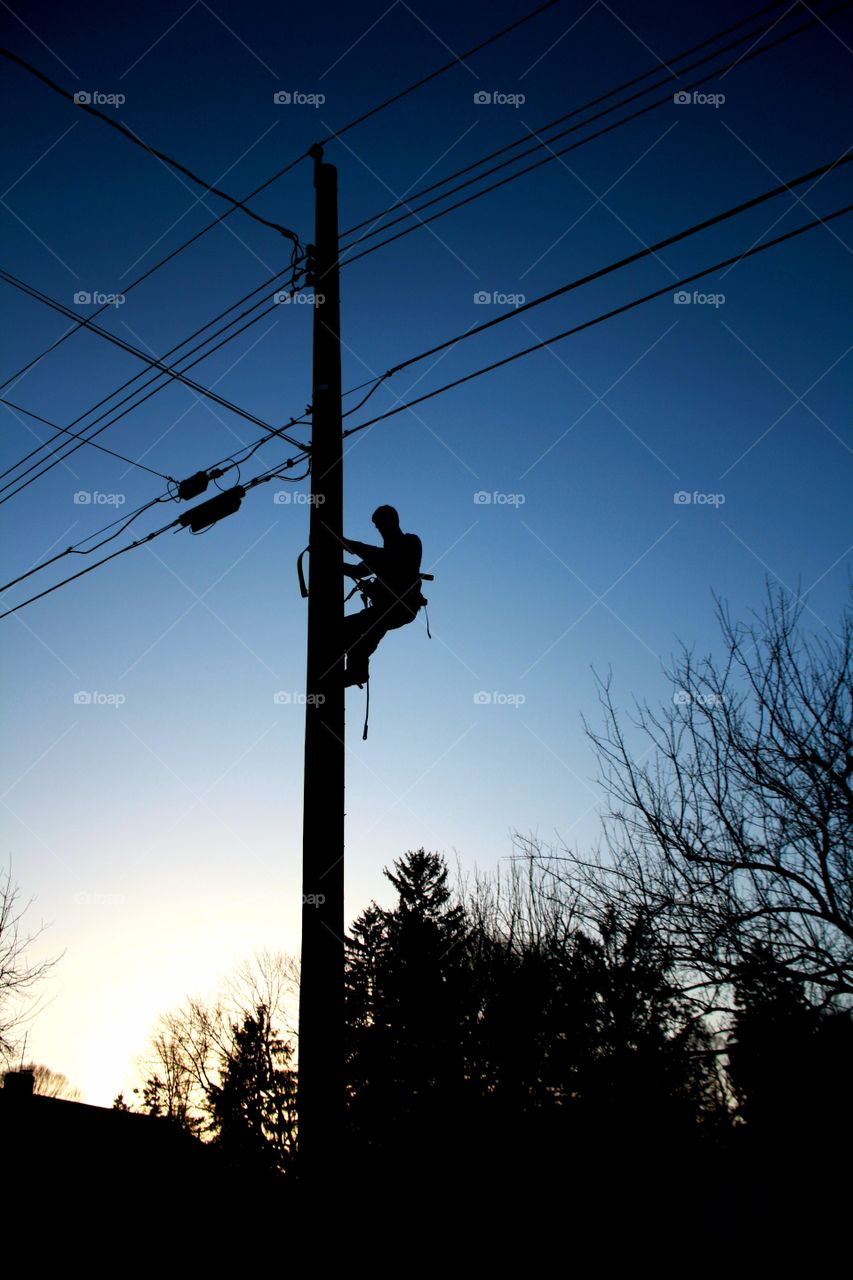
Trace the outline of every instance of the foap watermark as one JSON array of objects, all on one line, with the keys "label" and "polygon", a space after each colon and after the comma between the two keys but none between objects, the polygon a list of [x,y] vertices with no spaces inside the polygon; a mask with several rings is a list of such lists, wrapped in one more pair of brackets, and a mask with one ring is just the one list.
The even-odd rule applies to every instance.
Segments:
[{"label": "foap watermark", "polygon": [[725,495],[720,493],[704,493],[696,491],[691,492],[682,490],[673,493],[673,503],[680,506],[687,505],[707,506],[720,507],[725,503],[726,499]]},{"label": "foap watermark", "polygon": [[517,109],[527,101],[524,93],[508,93],[501,91],[481,91],[474,92],[473,99],[475,105],[486,105],[509,106]]},{"label": "foap watermark", "polygon": [[473,501],[475,505],[497,505],[521,507],[526,501],[526,495],[522,493],[511,493],[496,491],[481,491],[473,493]]},{"label": "foap watermark", "polygon": [[273,296],[273,300],[275,304],[281,305],[285,304],[304,305],[322,305],[325,301],[325,296],[321,294],[309,293],[300,291],[295,293],[285,290],[276,292]]},{"label": "foap watermark", "polygon": [[277,705],[295,705],[304,706],[308,705],[321,706],[325,701],[325,694],[308,694],[297,691],[278,691],[273,694],[273,702]]},{"label": "foap watermark", "polygon": [[320,906],[324,904],[326,900],[325,895],[320,893],[302,894],[302,906]]},{"label": "foap watermark", "polygon": [[75,904],[81,906],[120,906],[126,903],[126,894],[97,892],[81,890],[75,893],[73,899]]},{"label": "foap watermark", "polygon": [[505,305],[517,307],[523,305],[526,300],[526,295],[519,293],[507,293],[499,291],[481,290],[474,293],[473,298],[474,305]]},{"label": "foap watermark", "polygon": [[74,705],[91,705],[119,707],[126,703],[126,695],[119,693],[108,693],[96,690],[92,691],[81,690],[74,694],[73,699]]},{"label": "foap watermark", "polygon": [[126,494],[101,492],[102,491],[76,491],[73,496],[74,505],[99,505],[120,507],[126,503]]},{"label": "foap watermark", "polygon": [[73,98],[75,105],[95,105],[99,106],[106,105],[120,107],[126,102],[126,95],[119,93],[106,93],[98,90],[88,91],[81,90],[74,93]]},{"label": "foap watermark", "polygon": [[318,108],[326,103],[326,96],[321,93],[308,93],[297,90],[280,90],[273,93],[273,100],[276,105],[286,105],[307,106]]},{"label": "foap watermark", "polygon": [[719,293],[707,293],[697,290],[690,291],[680,290],[673,293],[673,300],[676,305],[708,305],[717,308],[725,304],[726,298],[725,294]]},{"label": "foap watermark", "polygon": [[273,502],[277,505],[286,505],[293,504],[322,506],[325,501],[325,495],[306,493],[302,491],[277,491],[273,497]]},{"label": "foap watermark", "polygon": [[697,90],[692,91],[676,91],[673,95],[673,100],[676,105],[709,105],[717,109],[726,102],[725,93],[707,93]]},{"label": "foap watermark", "polygon": [[127,299],[123,293],[108,293],[100,291],[78,290],[73,295],[74,305],[83,305],[112,306],[117,307],[123,305]]},{"label": "foap watermark", "polygon": [[526,695],[519,693],[510,693],[499,691],[487,691],[481,690],[473,695],[474,705],[508,705],[517,708],[526,702]]},{"label": "foap watermark", "polygon": [[695,693],[691,691],[682,689],[676,691],[673,695],[673,703],[677,705],[686,705],[695,704],[701,706],[710,707],[722,705],[723,699],[721,695],[716,693]]}]

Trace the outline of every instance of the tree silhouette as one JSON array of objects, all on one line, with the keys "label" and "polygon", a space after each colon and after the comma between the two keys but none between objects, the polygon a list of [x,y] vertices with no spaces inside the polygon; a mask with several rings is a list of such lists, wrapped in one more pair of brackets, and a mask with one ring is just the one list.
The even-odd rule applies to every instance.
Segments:
[{"label": "tree silhouette", "polygon": [[566,850],[565,873],[578,894],[598,912],[603,901],[647,912],[659,931],[667,934],[684,968],[706,979],[707,1008],[717,1004],[745,960],[767,947],[790,974],[799,976],[819,1001],[853,994],[853,611],[846,609],[839,628],[816,638],[802,634],[803,607],[771,589],[763,618],[756,625],[734,624],[723,604],[716,605],[725,651],[721,661],[708,657],[698,663],[686,649],[669,675],[673,691],[671,705],[658,712],[639,706],[636,723],[649,747],[638,757],[629,746],[608,678],[600,684],[605,731],[588,731],[599,756],[602,780],[610,801],[603,854],[588,859]]},{"label": "tree silhouette", "polygon": [[29,904],[21,905],[19,901],[19,889],[12,879],[11,866],[0,871],[0,1058],[11,1061],[18,1045],[17,1032],[32,1015],[34,992],[57,962],[57,958],[33,962],[28,957],[28,950],[40,935],[41,928],[29,933],[24,931],[24,918]]},{"label": "tree silhouette", "polygon": [[79,1089],[71,1083],[63,1073],[55,1071],[43,1064],[29,1062],[19,1069],[33,1074],[33,1092],[37,1095],[79,1101],[81,1096]]},{"label": "tree silhouette", "polygon": [[465,945],[467,929],[463,907],[451,901],[447,869],[441,856],[421,850],[408,853],[384,873],[397,892],[398,906],[388,912],[373,904],[353,923],[347,961],[346,1002],[349,1039],[348,1066],[350,1114],[355,1133],[366,1149],[401,1148],[422,1140],[436,1127],[452,1125],[452,1115],[459,1112],[465,1089],[465,1040],[470,1011]]},{"label": "tree silhouette", "polygon": [[289,1046],[277,1034],[271,1024],[267,1007],[260,1004],[253,1015],[247,1014],[241,1025],[234,1024],[232,1046],[222,1064],[220,1080],[208,1088],[213,1142],[234,1167],[253,1174],[283,1172],[294,1155],[296,1087]]}]

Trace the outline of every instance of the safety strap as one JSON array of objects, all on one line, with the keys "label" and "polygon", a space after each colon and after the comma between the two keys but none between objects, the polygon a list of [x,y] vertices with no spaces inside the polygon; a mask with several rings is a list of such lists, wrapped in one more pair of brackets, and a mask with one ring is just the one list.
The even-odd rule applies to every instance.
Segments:
[{"label": "safety strap", "polygon": [[306,585],[302,564],[304,555],[309,551],[310,547],[308,545],[299,555],[297,561],[297,571],[301,597],[308,598],[308,589]]},{"label": "safety strap", "polygon": [[366,695],[365,716],[362,739],[363,741],[367,739],[368,735],[369,700],[370,696],[370,688],[369,675],[365,683],[366,687]]}]

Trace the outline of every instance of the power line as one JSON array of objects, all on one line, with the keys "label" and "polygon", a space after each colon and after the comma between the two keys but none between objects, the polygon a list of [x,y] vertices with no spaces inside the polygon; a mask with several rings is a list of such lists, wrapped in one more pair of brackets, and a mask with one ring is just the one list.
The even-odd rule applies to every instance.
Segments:
[{"label": "power line", "polygon": [[43,72],[21,57],[5,47],[0,47],[0,55],[21,68],[65,99],[108,125],[137,146],[185,176],[208,192],[229,202],[234,209],[238,209],[255,221],[278,232],[298,247],[299,239],[295,232],[254,212],[242,201],[237,199],[201,178],[185,166],[147,143],[125,126],[96,107],[82,101]]},{"label": "power line", "polygon": [[402,99],[464,61],[502,38],[560,2],[560,0],[548,0],[522,17],[448,62],[403,90],[395,94],[356,118],[340,129],[334,131],[321,140],[317,145],[324,146]]},{"label": "power line", "polygon": [[[117,537],[143,513],[164,502],[181,500],[180,487],[172,477],[162,477],[177,487],[175,492],[169,491],[141,505],[126,516],[121,516],[55,555],[35,565],[0,587],[0,594],[72,554],[89,555]],[[208,482],[215,482],[236,468],[238,472],[238,480],[234,483],[239,484],[239,469],[262,445],[270,440],[269,435],[263,437],[235,453],[246,455],[238,459],[233,455],[229,455],[199,472],[194,479],[203,474],[206,482],[191,495],[196,496],[207,488]],[[306,476],[288,477],[279,474],[298,463],[310,459],[310,449],[306,448],[300,453],[292,456],[269,470],[281,478],[298,481]],[[110,534],[89,547],[85,546],[103,534]],[[120,525],[112,534],[108,532]],[[224,461],[231,465],[222,467]]]},{"label": "power line", "polygon": [[[575,142],[527,166],[384,239],[342,262],[342,266],[347,266],[399,239],[472,202],[556,160],[560,157],[644,115],[662,105],[671,104],[673,95],[668,94],[659,99]],[[845,0],[842,4],[788,32],[758,49],[753,50],[726,65],[717,67],[711,72],[686,86],[684,91],[692,90],[721,73],[765,53],[816,25],[826,17],[850,7],[853,0]],[[341,248],[342,255],[368,237],[362,237]],[[445,193],[444,199],[471,183],[465,183]],[[550,144],[537,143],[527,155]],[[484,172],[476,181],[489,175]],[[489,173],[506,166],[500,165]],[[418,209],[412,211],[414,216],[418,215]]]},{"label": "power line", "polygon": [[[22,602],[13,608],[0,613],[0,620],[18,613],[22,609],[32,604],[57,590],[86,575],[128,552],[146,544],[161,536],[168,531],[180,527],[188,527],[192,509],[183,516],[177,517],[172,521],[108,555]],[[290,479],[281,474],[283,468],[279,466],[259,475],[241,487],[245,494],[256,487],[273,479]],[[30,575],[25,574],[14,581],[19,581]],[[294,482],[305,478],[301,476],[293,478]],[[149,506],[157,505],[155,500]],[[225,493],[233,492],[227,489]]]},{"label": "power line", "polygon": [[[392,96],[339,129],[334,131],[321,141],[321,145],[341,136],[367,119],[377,114],[391,105],[439,76],[453,67],[460,64],[467,58],[480,51],[526,23],[533,18],[555,5],[560,0],[548,0],[548,2],[539,6],[526,15],[474,46],[470,49],[398,93]],[[0,386],[0,390],[16,380],[25,372],[80,329],[84,327],[105,310],[109,304],[106,304],[85,321],[71,314],[76,326],[63,335],[40,355],[29,362],[8,379]],[[244,202],[237,202],[228,211],[192,237],[181,246],[144,273],[129,285],[125,287],[125,294],[135,287],[191,244],[233,212],[237,206],[244,207]],[[309,150],[296,158],[253,191],[245,200],[251,199],[298,164],[301,159],[309,157]],[[15,470],[32,456],[32,452],[19,462],[2,474],[8,474],[8,470]],[[297,262],[295,245],[291,265],[295,269]],[[17,59],[16,55],[11,55],[12,59],[31,69],[28,64],[23,64],[23,60]],[[38,479],[46,471],[41,471],[32,480]],[[53,463],[44,470],[52,469]],[[58,90],[64,94],[65,90]],[[20,488],[14,492],[20,492]]]},{"label": "power line", "polygon": [[[561,0],[550,0],[520,19],[499,31],[439,68],[328,135],[318,145],[324,145],[334,140],[436,78],[553,6]],[[142,283],[235,212],[237,206],[232,206],[201,229],[123,288],[125,295]],[[301,153],[248,194],[238,203],[242,207],[310,156],[309,149]],[[0,391],[18,379],[30,368],[83,327],[83,323],[78,318],[74,327],[0,385]],[[110,304],[104,304],[90,319],[102,314]],[[297,266],[296,245],[291,266]]]},{"label": "power line", "polygon": [[[810,230],[853,212],[852,203],[770,240],[709,266],[658,289],[492,363],[343,432],[344,439],[415,406],[564,339],[597,325],[712,274],[788,241]],[[139,539],[1,614],[0,619],[7,617],[119,556],[160,536],[171,528],[190,523],[189,513]],[[273,478],[287,478],[281,475],[283,468],[301,459],[294,457],[254,478],[241,488],[244,493]]]},{"label": "power line", "polygon": [[[86,555],[90,554],[118,536],[143,513],[167,499],[157,498],[142,505],[127,516],[121,517],[103,529],[41,562],[19,575],[0,587],[0,595],[14,586],[71,554]],[[86,543],[111,528],[116,524],[121,524],[121,528],[86,550],[80,550]]]},{"label": "power line", "polygon": [[[16,412],[22,413],[33,419],[53,428],[58,432],[66,434],[88,443],[85,437],[69,429],[61,426],[5,397],[0,397],[0,402]],[[129,458],[124,455],[99,444],[93,444],[93,448],[98,450],[128,464],[129,466],[143,470],[168,482],[173,478],[142,463]]]},{"label": "power line", "polygon": [[[113,333],[87,320],[85,324],[89,330],[169,377],[180,382],[201,395],[228,409],[252,423],[270,430],[275,430],[256,415],[241,408],[217,393],[192,380]],[[0,267],[0,279],[62,314],[74,318],[74,313],[71,309],[4,269]]]},{"label": "power line", "polygon": [[513,362],[548,346],[626,312],[654,299],[677,291],[684,286],[713,273],[735,264],[853,211],[853,203],[734,256],[721,261],[592,319],[570,328],[444,385],[437,389],[398,406],[343,433],[345,438],[461,385]]},{"label": "power line", "polygon": [[[240,306],[258,293],[271,286],[283,275],[287,273],[288,268],[267,278],[261,283],[235,302],[231,304],[212,319],[208,321],[167,351],[161,358],[165,360],[170,357],[182,347],[221,320],[230,312]],[[123,390],[144,376],[141,370],[118,388],[82,414],[70,425],[73,426]],[[52,443],[52,440],[47,440],[15,463],[0,474],[0,480],[21,466],[33,456]],[[254,307],[237,317],[224,326],[220,333],[247,315]],[[91,320],[100,314],[105,308],[102,308],[87,319]],[[208,338],[198,345],[202,346],[212,339]],[[183,359],[193,352],[188,352],[179,358]],[[293,280],[290,287],[294,287]],[[54,435],[53,440],[58,437]]]},{"label": "power line", "polygon": [[[790,0],[775,0],[769,4],[684,51],[660,60],[651,68],[603,94],[579,106],[531,132],[537,136],[631,88],[653,75],[660,74],[663,66],[667,68],[713,43],[770,11],[779,8]],[[343,238],[403,207],[409,208],[410,202],[430,193],[497,157],[530,141],[531,131],[420,190],[409,194],[405,200],[399,200],[382,211],[363,220],[341,233]],[[760,32],[752,31],[735,44],[750,39]],[[671,70],[668,78],[678,78],[684,73]],[[717,57],[724,49],[708,56]],[[610,109],[615,110],[621,103]]]},{"label": "power line", "polygon": [[[63,441],[61,445],[55,447],[48,456],[33,464],[28,469],[0,488],[0,494],[17,484],[38,467],[42,465],[42,470],[33,475],[5,498],[0,498],[1,503],[14,496],[30,484],[34,482],[79,449],[84,444],[90,443],[95,437],[122,419],[152,396],[170,384],[168,377],[165,381],[159,381],[163,375],[158,373],[141,386],[129,394],[110,409],[105,410],[100,416],[89,423],[89,427],[93,427],[104,418],[143,390],[155,383],[160,383],[140,399],[129,405],[98,430],[93,432],[78,444],[67,448],[65,452],[59,455],[59,451],[67,442]],[[204,352],[193,361],[184,366],[183,372],[193,367],[235,338],[276,309],[272,306],[263,311],[215,346]],[[219,336],[259,307],[264,305],[264,298],[237,317],[228,322],[217,332],[209,336],[188,351],[180,358],[184,360],[198,351]],[[134,375],[117,389],[111,392],[99,402],[78,416],[69,426],[74,426],[117,395],[123,390],[137,381],[144,375],[140,372]],[[252,291],[242,299],[228,308],[212,321],[208,322],[193,334],[166,353],[167,357],[178,350],[194,337],[202,332],[217,320],[256,293],[267,287],[273,281],[268,281]],[[41,446],[5,472],[4,476],[15,470],[36,453],[40,451]],[[268,427],[264,427],[271,435],[287,439],[282,430]],[[48,461],[50,457],[54,457],[54,461]],[[295,440],[289,443],[298,444]],[[296,419],[291,419],[292,424]]]},{"label": "power line", "polygon": [[[728,220],[783,194],[853,162],[853,152],[849,151],[845,155],[803,174],[667,237],[634,253],[576,279],[477,326],[467,330],[393,366],[377,378],[361,385],[365,386],[374,381],[373,389],[360,403],[348,412],[347,416],[360,408],[379,386],[391,376],[419,362],[522,314],[658,252],[696,234]],[[362,388],[356,386],[350,393]]]},{"label": "power line", "polygon": [[[358,411],[384,382],[393,375],[417,363],[541,305],[663,250],[681,241],[750,210],[799,186],[814,181],[832,171],[853,162],[853,155],[848,154],[799,176],[664,238],[645,248],[565,284],[502,315],[444,341],[393,366],[377,378],[350,389],[346,394],[351,394],[365,386],[371,387],[366,396],[344,416],[349,416]],[[243,461],[247,460],[265,440],[263,436],[250,450]]]},{"label": "power line", "polygon": [[[203,235],[223,221],[236,210],[232,208],[212,222],[123,288],[123,296],[125,296]],[[85,326],[86,320],[75,317],[75,324],[37,356],[33,358],[6,379],[0,386],[0,392],[11,383],[15,383],[29,370]],[[299,255],[294,247],[289,267],[294,279],[297,266],[304,260],[305,255]],[[109,302],[102,305],[88,317],[89,321],[95,319],[113,306]],[[247,199],[264,189],[266,183],[257,188]],[[276,275],[285,274],[281,272]]]},{"label": "power line", "polygon": [[147,543],[160,536],[168,530],[179,524],[178,518],[155,531],[111,553],[107,556],[21,603],[13,609],[0,614],[0,620],[13,614],[75,580],[91,572],[127,552]]}]

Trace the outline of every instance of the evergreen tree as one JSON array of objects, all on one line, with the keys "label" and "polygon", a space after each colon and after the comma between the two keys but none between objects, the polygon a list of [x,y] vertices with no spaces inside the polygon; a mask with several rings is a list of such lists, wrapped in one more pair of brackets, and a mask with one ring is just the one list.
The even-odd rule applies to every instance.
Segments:
[{"label": "evergreen tree", "polygon": [[268,1009],[261,1004],[252,1015],[247,1013],[242,1024],[232,1027],[233,1040],[228,1055],[223,1058],[219,1082],[209,1087],[209,1101],[214,1141],[232,1165],[247,1172],[261,1175],[284,1171],[293,1155],[295,1136],[295,1076],[290,1064],[290,1049],[271,1026]]},{"label": "evergreen tree", "polygon": [[458,1112],[465,1089],[465,1044],[471,1014],[465,945],[468,929],[463,907],[452,904],[446,865],[439,855],[420,850],[408,853],[385,873],[399,897],[394,910],[384,910],[374,903],[353,923],[348,951],[346,992],[349,1041],[348,1066],[350,1111],[353,1127],[362,1145],[380,1148],[410,1144],[449,1124],[451,1112]]}]

